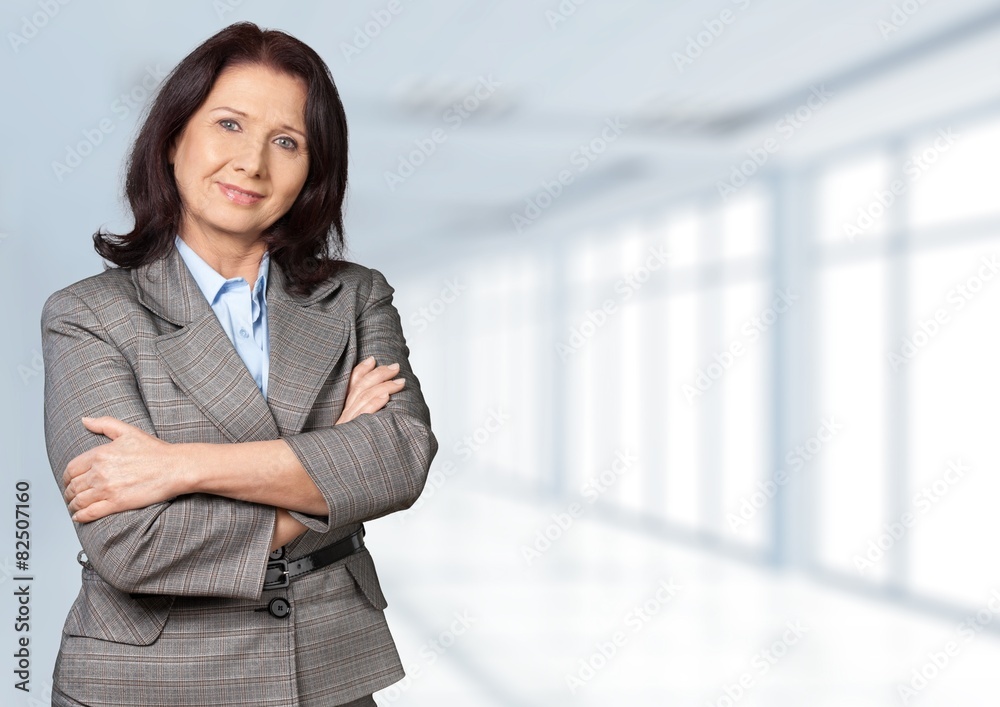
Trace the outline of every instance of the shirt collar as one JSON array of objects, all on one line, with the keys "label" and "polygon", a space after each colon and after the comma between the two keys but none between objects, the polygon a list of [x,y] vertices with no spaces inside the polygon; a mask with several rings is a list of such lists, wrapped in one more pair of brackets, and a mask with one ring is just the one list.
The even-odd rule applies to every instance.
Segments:
[{"label": "shirt collar", "polygon": [[[196,282],[210,304],[214,305],[219,293],[227,282],[239,280],[243,278],[232,278],[228,280],[220,274],[203,260],[179,235],[175,234],[174,242],[176,247]],[[257,279],[253,285],[252,296],[261,299],[266,303],[266,293],[270,259],[269,253],[265,252],[260,263]]]}]

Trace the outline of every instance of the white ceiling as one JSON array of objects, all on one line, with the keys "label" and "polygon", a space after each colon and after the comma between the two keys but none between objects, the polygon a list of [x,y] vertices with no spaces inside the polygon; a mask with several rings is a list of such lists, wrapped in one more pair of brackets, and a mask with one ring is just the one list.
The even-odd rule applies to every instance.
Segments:
[{"label": "white ceiling", "polygon": [[[352,134],[352,181],[349,220],[353,233],[405,252],[422,250],[429,240],[517,236],[509,216],[566,166],[579,144],[598,136],[605,118],[622,116],[630,126],[551,206],[551,215],[624,198],[647,202],[715,183],[746,150],[776,136],[775,120],[801,104],[811,88],[823,85],[835,95],[775,153],[775,162],[806,159],[862,140],[937,120],[999,99],[1000,3],[977,0],[922,4],[897,30],[884,36],[878,21],[891,21],[894,3],[763,0],[706,3],[590,2],[552,29],[545,13],[558,2],[438,2],[433,7],[408,6],[349,64],[338,49],[347,31],[306,40],[322,45],[349,112]],[[412,176],[391,192],[383,177],[413,145],[441,127],[448,139]],[[479,76],[490,76],[502,84],[475,114],[454,129],[441,118],[450,100],[468,90]],[[727,8],[733,21],[681,72],[673,56]],[[365,22],[369,9],[336,10],[315,19],[325,33],[331,22],[352,28]],[[532,229],[539,236],[554,221],[547,212]]]}]

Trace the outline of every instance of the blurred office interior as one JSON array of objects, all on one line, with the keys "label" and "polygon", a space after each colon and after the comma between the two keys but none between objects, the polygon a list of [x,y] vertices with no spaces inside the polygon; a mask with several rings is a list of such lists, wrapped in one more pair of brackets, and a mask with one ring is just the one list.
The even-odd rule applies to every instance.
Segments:
[{"label": "blurred office interior", "polygon": [[[22,289],[24,347],[12,353],[11,367],[30,360],[45,294],[100,270],[88,234],[128,222],[113,186],[138,113],[112,110],[117,95],[141,84],[148,66],[170,66],[216,29],[243,18],[292,32],[327,59],[345,104],[352,134],[347,257],[386,274],[440,445],[424,495],[411,509],[366,524],[407,678],[375,696],[384,705],[798,706],[989,705],[1000,688],[1000,569],[991,543],[1000,536],[998,449],[1000,266],[1000,3],[982,0],[623,2],[589,0],[312,3],[287,6],[225,0],[145,7],[122,2],[66,5],[37,36],[6,58],[20,103],[4,120],[33,138],[13,148],[23,179],[5,178],[5,265]],[[105,115],[117,129],[73,172],[58,179],[51,164]],[[74,207],[38,215],[10,205],[39,202],[32,185],[45,184]],[[40,407],[38,381],[13,380],[11,389],[28,410]],[[76,591],[49,588],[60,618]],[[21,451],[40,468],[38,486],[47,482],[44,449]],[[34,3],[3,12],[13,32]],[[68,521],[52,534],[75,543]],[[21,437],[41,439],[30,418]]]}]

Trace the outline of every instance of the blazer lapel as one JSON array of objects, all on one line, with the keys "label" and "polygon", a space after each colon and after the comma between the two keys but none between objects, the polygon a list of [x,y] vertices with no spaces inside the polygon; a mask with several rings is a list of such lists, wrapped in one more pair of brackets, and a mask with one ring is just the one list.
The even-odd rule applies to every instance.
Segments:
[{"label": "blazer lapel", "polygon": [[345,314],[348,308],[343,297],[338,298],[327,313],[310,311],[309,306],[341,285],[336,277],[315,290],[307,299],[295,298],[284,291],[284,277],[275,262],[269,270],[267,291],[270,356],[267,401],[265,399],[174,246],[165,257],[131,271],[140,302],[158,316],[181,328],[156,337],[156,349],[173,380],[230,441],[239,442],[273,439],[300,431],[321,387],[346,346],[349,330],[343,315],[330,318],[330,313]]},{"label": "blazer lapel", "polygon": [[335,366],[344,355],[353,325],[352,292],[345,291],[339,277],[332,278],[316,288],[307,298],[294,297],[285,290],[285,276],[272,260],[267,291],[269,350],[268,404],[282,436],[300,433],[322,388]]}]

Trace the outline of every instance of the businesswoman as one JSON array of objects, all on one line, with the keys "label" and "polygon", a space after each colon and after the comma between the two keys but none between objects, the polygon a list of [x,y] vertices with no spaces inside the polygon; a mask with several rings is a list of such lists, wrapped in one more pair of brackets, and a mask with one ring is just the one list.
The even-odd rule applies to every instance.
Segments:
[{"label": "businesswoman", "polygon": [[82,587],[66,620],[53,678],[53,704],[101,706],[374,705],[371,694],[403,678],[402,667],[384,617],[384,599],[361,523],[409,507],[420,494],[437,445],[386,278],[376,270],[340,259],[343,242],[342,206],[347,182],[347,129],[344,111],[327,67],[312,49],[286,34],[239,22],[197,46],[166,78],[135,140],[127,170],[126,193],[136,223],[127,235],[95,234],[96,250],[115,266],[51,294],[42,310],[46,444],[50,461],[81,542]]}]

